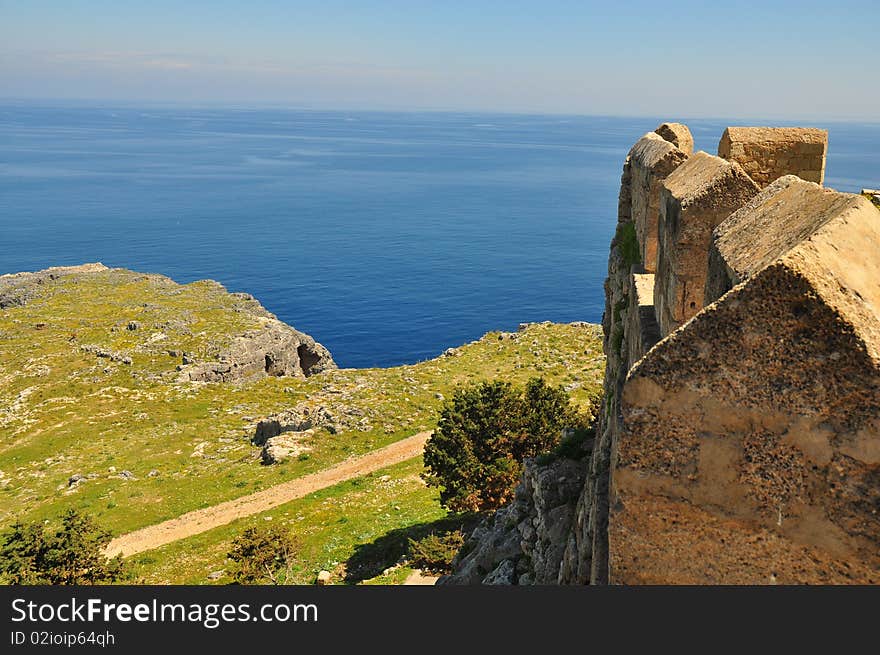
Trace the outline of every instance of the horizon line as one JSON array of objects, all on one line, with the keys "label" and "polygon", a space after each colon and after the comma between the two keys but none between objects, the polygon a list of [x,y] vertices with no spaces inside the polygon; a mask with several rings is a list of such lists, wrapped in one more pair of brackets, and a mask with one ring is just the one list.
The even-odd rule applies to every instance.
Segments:
[{"label": "horizon line", "polygon": [[6,104],[71,106],[75,105],[94,108],[135,108],[150,107],[170,109],[221,109],[245,111],[276,110],[335,113],[443,114],[458,115],[475,115],[592,118],[609,118],[656,119],[671,115],[670,120],[702,120],[713,121],[736,120],[778,121],[789,122],[803,121],[858,124],[863,125],[880,125],[880,117],[856,116],[845,117],[837,116],[825,117],[802,115],[794,118],[779,116],[745,116],[701,114],[686,115],[670,114],[584,112],[539,110],[444,108],[409,108],[400,106],[383,108],[362,106],[358,107],[339,107],[300,105],[292,103],[270,101],[251,103],[222,100],[183,101],[151,99],[121,99],[89,97],[38,97],[4,96],[0,93],[0,105]]}]

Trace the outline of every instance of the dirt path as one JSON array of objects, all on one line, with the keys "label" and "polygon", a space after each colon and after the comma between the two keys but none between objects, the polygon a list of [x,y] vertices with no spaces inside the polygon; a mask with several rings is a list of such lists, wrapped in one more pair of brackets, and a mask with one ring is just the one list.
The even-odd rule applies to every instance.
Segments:
[{"label": "dirt path", "polygon": [[327,469],[276,485],[267,489],[206,508],[192,511],[175,518],[122,535],[109,543],[105,552],[111,556],[118,554],[128,556],[155,548],[230,523],[236,519],[253,515],[273,508],[316,491],[412,458],[422,453],[431,432],[422,432],[361,456],[343,461]]},{"label": "dirt path", "polygon": [[415,569],[406,579],[403,584],[407,586],[431,586],[435,585],[440,576],[436,576],[425,574],[419,569]]}]

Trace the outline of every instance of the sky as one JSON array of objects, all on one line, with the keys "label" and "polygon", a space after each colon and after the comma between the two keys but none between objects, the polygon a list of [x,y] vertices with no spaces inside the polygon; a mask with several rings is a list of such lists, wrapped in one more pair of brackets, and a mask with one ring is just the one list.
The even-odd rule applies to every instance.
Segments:
[{"label": "sky", "polygon": [[435,110],[655,116],[747,116],[880,121],[880,30],[876,22],[876,0],[749,2],[608,0],[604,2],[556,0],[354,0],[285,0],[137,0],[0,0],[0,99],[67,99],[188,105],[281,106],[324,109]]}]

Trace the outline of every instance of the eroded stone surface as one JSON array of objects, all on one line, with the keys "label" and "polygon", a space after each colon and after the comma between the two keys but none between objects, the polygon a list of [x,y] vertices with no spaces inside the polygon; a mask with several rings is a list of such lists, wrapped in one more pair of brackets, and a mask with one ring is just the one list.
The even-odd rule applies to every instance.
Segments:
[{"label": "eroded stone surface", "polygon": [[261,329],[249,331],[235,338],[230,347],[221,354],[216,361],[193,363],[182,370],[181,377],[191,381],[214,382],[226,382],[255,377],[276,376],[307,377],[336,367],[328,350],[308,335],[297,330],[274,318],[266,318]]},{"label": "eroded stone surface", "polygon": [[[618,577],[612,565],[611,581],[625,582],[652,580],[673,583],[694,581],[695,559],[722,551],[715,537],[731,532],[724,545],[726,565],[700,582],[757,582],[762,568],[749,563],[755,542],[767,549],[775,572],[790,582],[875,582],[880,565],[880,353],[880,315],[880,272],[871,258],[855,258],[854,244],[880,249],[880,221],[849,222],[804,241],[709,306],[647,354],[628,375],[621,404],[623,427],[616,440],[609,536],[609,551],[622,562]],[[691,550],[672,542],[661,532],[646,532],[658,522],[674,524],[674,531],[690,534]],[[707,531],[707,513],[717,525]]]},{"label": "eroded stone surface", "polygon": [[576,510],[575,505],[584,483],[585,461],[560,459],[543,466],[534,461],[528,463],[516,492],[514,502],[485,518],[474,531],[453,564],[453,573],[440,579],[437,584],[557,584],[560,580],[568,537],[571,532]]},{"label": "eroded stone surface", "polygon": [[647,272],[655,271],[657,259],[657,227],[659,215],[660,191],[663,180],[687,159],[687,155],[657,134],[652,132],[644,135],[633,147],[629,154],[629,167],[623,172],[630,177],[626,197],[630,210],[629,220],[633,221],[638,239],[642,263]]},{"label": "eroded stone surface", "polygon": [[657,128],[656,133],[674,145],[680,150],[689,156],[693,153],[694,142],[693,137],[688,127],[682,123],[666,122]]},{"label": "eroded stone surface", "polygon": [[0,275],[0,309],[16,306],[23,306],[30,300],[34,293],[40,286],[65,276],[87,274],[110,270],[100,262],[64,267],[53,267],[35,272],[24,272]]},{"label": "eroded stone surface", "polygon": [[715,300],[733,286],[745,280],[809,238],[818,231],[845,229],[850,221],[871,223],[876,221],[876,214],[868,202],[852,194],[841,193],[801,179],[795,176],[784,176],[770,185],[715,229],[709,259],[709,266],[705,297],[707,303]]},{"label": "eroded stone surface", "polygon": [[692,156],[665,180],[662,187],[658,236],[659,249],[657,273],[654,286],[654,303],[662,336],[668,334],[696,314],[703,306],[709,247],[713,229],[759,192],[759,187],[745,173],[739,165],[701,151]]},{"label": "eroded stone surface", "polygon": [[807,181],[823,184],[828,142],[827,130],[812,128],[728,127],[719,141],[718,155],[723,158],[738,162],[750,177],[763,187],[785,175],[795,175]]}]

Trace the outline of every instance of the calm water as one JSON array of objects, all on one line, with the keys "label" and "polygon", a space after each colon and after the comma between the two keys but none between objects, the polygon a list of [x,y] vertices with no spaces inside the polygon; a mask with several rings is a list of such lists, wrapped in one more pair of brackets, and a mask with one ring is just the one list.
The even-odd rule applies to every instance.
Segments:
[{"label": "calm water", "polygon": [[[21,105],[0,106],[0,273],[93,261],[167,275],[180,282],[212,277],[231,289],[251,292],[280,318],[324,342],[341,366],[385,366],[425,359],[495,329],[514,329],[520,321],[600,321],[608,243],[614,229],[620,166],[632,142],[657,125],[658,119],[447,114],[34,107]],[[880,125],[831,124],[827,185],[850,191],[880,184]],[[726,121],[688,121],[700,149],[714,152]]]}]

